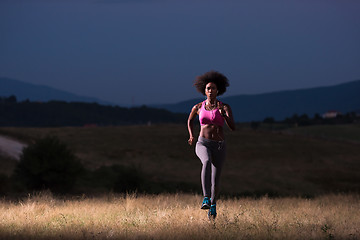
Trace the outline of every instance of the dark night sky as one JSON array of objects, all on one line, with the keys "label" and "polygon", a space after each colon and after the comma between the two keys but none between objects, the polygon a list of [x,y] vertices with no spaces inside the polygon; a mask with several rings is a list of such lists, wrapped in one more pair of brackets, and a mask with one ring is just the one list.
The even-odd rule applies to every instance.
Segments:
[{"label": "dark night sky", "polygon": [[172,103],[200,96],[192,85],[195,77],[209,70],[217,70],[227,75],[230,81],[230,87],[226,95],[249,94],[337,84],[360,79],[360,1],[356,0],[226,0],[222,1],[216,0],[87,0],[0,0],[0,77],[8,77],[31,83],[45,85],[82,95],[95,97],[122,105],[133,105],[161,103]]}]

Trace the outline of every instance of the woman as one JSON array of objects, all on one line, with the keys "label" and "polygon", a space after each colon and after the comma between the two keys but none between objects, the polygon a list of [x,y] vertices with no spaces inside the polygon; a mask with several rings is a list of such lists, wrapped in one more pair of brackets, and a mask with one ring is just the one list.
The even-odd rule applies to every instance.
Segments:
[{"label": "woman", "polygon": [[201,127],[197,143],[195,149],[196,154],[202,162],[201,179],[204,198],[201,209],[209,209],[208,215],[210,219],[215,219],[216,215],[216,200],[219,188],[219,180],[223,163],[225,159],[225,155],[226,147],[223,129],[224,121],[231,130],[235,130],[235,124],[230,106],[219,101],[217,97],[225,92],[227,87],[229,86],[228,79],[221,73],[214,71],[210,71],[196,78],[194,85],[199,92],[206,96],[206,100],[195,105],[192,109],[188,119],[188,130],[190,136],[188,142],[192,146],[194,143],[194,119],[198,114]]}]

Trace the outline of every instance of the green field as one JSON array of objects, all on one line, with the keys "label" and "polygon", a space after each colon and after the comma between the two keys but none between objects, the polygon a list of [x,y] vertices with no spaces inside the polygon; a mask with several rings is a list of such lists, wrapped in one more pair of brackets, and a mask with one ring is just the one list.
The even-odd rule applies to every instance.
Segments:
[{"label": "green field", "polygon": [[[241,126],[234,132],[226,131],[228,154],[221,179],[222,195],[256,196],[260,195],[279,196],[312,196],[332,192],[358,192],[360,188],[360,136],[359,125],[348,125],[346,126],[329,126],[301,127],[288,130],[276,131],[252,130]],[[109,166],[115,164],[130,166],[134,166],[142,171],[146,177],[145,181],[160,185],[167,184],[182,191],[189,190],[201,194],[200,181],[201,164],[195,155],[194,148],[187,144],[188,135],[186,125],[165,125],[139,126],[99,127],[85,128],[81,127],[47,128],[0,128],[0,134],[9,135],[29,143],[38,138],[48,135],[56,135],[70,147],[88,169],[95,169],[104,165]],[[2,173],[10,173],[16,164],[7,158],[6,163],[2,169]]]}]

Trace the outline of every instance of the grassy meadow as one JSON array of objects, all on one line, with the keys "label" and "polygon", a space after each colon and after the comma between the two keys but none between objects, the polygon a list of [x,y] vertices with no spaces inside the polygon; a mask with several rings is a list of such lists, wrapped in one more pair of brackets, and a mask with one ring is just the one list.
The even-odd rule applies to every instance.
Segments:
[{"label": "grassy meadow", "polygon": [[330,195],[318,197],[314,199],[294,198],[278,198],[272,199],[265,197],[257,199],[249,198],[231,198],[223,199],[218,202],[218,216],[215,221],[208,221],[206,211],[200,209],[201,196],[192,194],[128,195],[124,196],[108,195],[98,198],[59,199],[53,197],[48,193],[39,195],[31,196],[19,202],[0,201],[0,239],[7,239],[165,239],[289,239],[360,239],[360,233],[360,200],[358,195]]},{"label": "grassy meadow", "polygon": [[[360,188],[360,137],[359,124],[348,125],[299,127],[280,131],[267,131],[261,130],[255,131],[248,128],[239,126],[238,130],[234,132],[226,131],[228,152],[221,179],[222,193],[227,195],[246,196],[303,196],[310,197],[327,193],[357,192]],[[169,186],[182,191],[200,192],[200,174],[201,164],[194,152],[194,146],[187,145],[188,133],[185,125],[170,125],[166,125],[75,128],[70,127],[58,128],[0,128],[0,133],[12,136],[30,143],[35,139],[48,135],[56,135],[73,150],[87,168],[96,169],[103,165],[108,166],[115,164],[127,166],[134,166],[146,175],[145,182],[153,182],[152,186],[168,183]],[[12,172],[15,164],[7,159],[6,164],[0,171],[7,173]],[[324,136],[323,132],[327,132],[330,137]],[[342,140],[338,137],[342,133]]]},{"label": "grassy meadow", "polygon": [[[162,185],[173,187],[171,193],[160,187],[158,194],[152,194],[153,190],[124,194],[118,194],[107,191],[101,191],[97,194],[81,193],[81,187],[78,193],[66,196],[54,196],[49,192],[31,193],[26,197],[14,198],[4,197],[0,202],[0,239],[183,239],[360,239],[360,174],[360,150],[359,125],[335,126],[316,126],[287,129],[279,131],[261,130],[255,131],[241,125],[235,133],[227,131],[228,155],[223,171],[221,182],[222,191],[218,204],[218,218],[214,221],[208,220],[206,211],[200,209],[201,200],[200,175],[201,164],[195,155],[193,146],[187,146],[188,133],[185,125],[154,125],[146,126],[93,127],[89,128],[0,128],[0,134],[11,136],[28,143],[47,135],[55,135],[67,144],[79,158],[85,167],[91,170],[115,164],[137,167],[146,176],[145,183],[152,182],[151,186]],[[13,160],[1,155],[2,166],[0,173],[10,175],[16,164]]]},{"label": "grassy meadow", "polygon": [[288,129],[288,132],[296,134],[301,134],[307,136],[311,136],[326,139],[351,142],[356,143],[360,143],[360,124],[349,124],[345,125],[329,125],[311,126],[298,128],[294,128]]}]

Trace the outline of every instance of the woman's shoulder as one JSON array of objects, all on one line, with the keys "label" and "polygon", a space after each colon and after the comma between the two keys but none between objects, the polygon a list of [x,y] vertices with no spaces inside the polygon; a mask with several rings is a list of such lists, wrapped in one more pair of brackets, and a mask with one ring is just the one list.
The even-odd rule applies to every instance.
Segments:
[{"label": "woman's shoulder", "polygon": [[204,102],[200,102],[198,103],[193,106],[195,108],[196,107],[197,108],[201,108],[201,107],[203,103]]},{"label": "woman's shoulder", "polygon": [[199,110],[201,107],[203,102],[201,102],[196,104],[195,104],[192,109],[197,110]]},{"label": "woman's shoulder", "polygon": [[221,104],[226,108],[230,108],[230,105],[226,103],[220,101],[220,105]]}]

